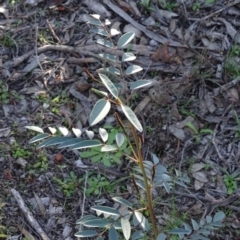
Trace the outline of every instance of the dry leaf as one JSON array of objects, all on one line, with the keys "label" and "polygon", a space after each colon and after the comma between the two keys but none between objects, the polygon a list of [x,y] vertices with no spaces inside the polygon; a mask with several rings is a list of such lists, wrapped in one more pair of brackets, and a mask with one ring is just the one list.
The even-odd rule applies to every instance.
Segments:
[{"label": "dry leaf", "polygon": [[168,51],[168,49],[169,41],[168,41],[165,43],[157,49],[157,51],[151,56],[151,60],[155,62],[160,61],[160,60],[164,62],[164,63],[168,63],[170,61],[171,57]]},{"label": "dry leaf", "polygon": [[205,183],[209,181],[207,178],[206,174],[204,172],[198,171],[200,172],[196,172],[192,174],[193,178],[194,178],[199,181],[203,183]]},{"label": "dry leaf", "polygon": [[127,3],[121,0],[117,0],[117,2],[122,9],[126,12],[130,12],[130,13],[134,14],[134,12],[130,5]]}]

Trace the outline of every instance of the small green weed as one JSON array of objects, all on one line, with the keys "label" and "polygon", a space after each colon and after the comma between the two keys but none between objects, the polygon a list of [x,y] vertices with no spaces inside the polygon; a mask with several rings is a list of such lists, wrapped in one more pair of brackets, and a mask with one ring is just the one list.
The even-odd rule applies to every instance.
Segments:
[{"label": "small green weed", "polygon": [[196,4],[195,2],[192,8],[195,12],[196,11],[200,9],[201,5],[201,3],[197,1],[196,0]]},{"label": "small green weed", "polygon": [[53,179],[59,186],[61,191],[68,197],[69,197],[74,193],[77,188],[78,190],[81,185],[82,179],[80,179],[75,175],[73,171],[72,170],[69,174],[69,177],[65,178],[67,179],[62,180],[56,177],[53,178]]},{"label": "small green weed", "polygon": [[240,55],[240,49],[238,45],[233,45],[229,54],[228,55],[226,62],[225,69],[226,74],[230,76],[235,78],[239,76],[240,76],[240,70],[239,65],[237,60]]},{"label": "small green weed", "polygon": [[141,0],[140,5],[147,11],[153,11],[156,9],[150,4],[150,0]]},{"label": "small green weed", "polygon": [[193,135],[197,143],[199,143],[200,139],[200,136],[204,134],[211,134],[211,135],[213,134],[213,130],[206,128],[202,128],[199,132],[196,128],[192,123],[188,122],[187,124],[186,122],[186,126],[190,128],[193,132]]},{"label": "small green weed", "polygon": [[29,148],[22,146],[20,146],[19,143],[15,142],[14,142],[11,152],[12,156],[17,159],[17,158],[21,157],[25,159],[27,159],[31,156],[32,152],[27,149]]},{"label": "small green weed", "polygon": [[235,173],[229,174],[226,170],[225,172],[226,174],[224,176],[223,181],[225,184],[226,185],[228,194],[232,194],[238,187],[237,186],[237,181],[240,179],[236,177],[239,176],[239,173]]},{"label": "small green weed", "polygon": [[85,191],[87,197],[90,197],[91,194],[98,195],[100,194],[102,190],[106,190],[106,187],[109,186],[110,182],[103,176],[99,174],[97,176],[93,175],[90,176],[87,180],[88,188],[87,186],[86,193]]},{"label": "small green weed", "polygon": [[37,156],[37,161],[33,166],[34,169],[39,169],[41,171],[46,171],[48,168],[48,162],[47,157],[45,151],[41,151]]},{"label": "small green weed", "polygon": [[[121,147],[119,147],[116,151],[112,152],[101,152],[101,147],[94,147],[81,153],[80,156],[82,158],[91,158],[91,161],[94,163],[100,162],[109,167],[115,164],[121,164],[121,159],[125,153],[126,154],[129,155],[131,152],[130,148],[128,146],[126,139],[125,140]],[[116,134],[122,131],[121,129],[113,128],[111,127],[113,126],[104,126],[105,129],[109,129],[110,130],[109,135],[107,142],[107,145],[111,145],[113,144],[115,140]]]},{"label": "small green weed", "polygon": [[4,33],[3,38],[4,39],[0,40],[0,45],[2,45],[4,47],[9,47],[10,48],[15,46],[15,44],[13,40],[12,41],[11,37],[6,34],[5,35]]}]

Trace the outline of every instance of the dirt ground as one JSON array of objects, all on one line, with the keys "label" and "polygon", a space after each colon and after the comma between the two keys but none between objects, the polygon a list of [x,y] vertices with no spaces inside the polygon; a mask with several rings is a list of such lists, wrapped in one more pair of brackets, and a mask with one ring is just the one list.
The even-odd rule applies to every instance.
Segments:
[{"label": "dirt ground", "polygon": [[[132,52],[136,57],[131,63],[143,69],[125,78],[126,85],[122,88],[121,96],[135,112],[142,124],[145,139],[143,150],[147,160],[151,154],[156,154],[162,165],[166,167],[173,183],[169,194],[162,187],[153,191],[154,206],[158,224],[169,240],[180,239],[178,235],[168,234],[169,230],[183,227],[183,223],[191,223],[191,219],[199,221],[220,212],[224,213],[223,227],[210,233],[208,238],[193,238],[185,236],[185,239],[239,239],[240,223],[239,179],[240,173],[240,84],[240,1],[208,0],[155,0],[143,1],[105,0],[101,1],[91,0],[8,0],[0,2],[0,182],[0,239],[16,240],[23,239],[32,240],[36,239],[67,240],[76,239],[75,233],[80,229],[76,222],[80,217],[95,213],[89,208],[94,205],[115,206],[112,197],[120,196],[137,205],[139,201],[131,176],[131,165],[123,154],[130,154],[129,146],[125,145],[115,154],[107,154],[99,153],[98,149],[85,151],[66,148],[59,149],[53,146],[37,148],[38,143],[28,143],[37,133],[25,126],[37,126],[49,134],[55,127],[59,133],[73,129],[79,129],[85,134],[89,131],[97,132],[99,127],[106,129],[112,139],[120,129],[114,121],[114,111],[110,111],[106,120],[93,127],[89,127],[88,119],[93,106],[101,98],[90,89],[106,90],[97,82],[93,81],[89,74],[97,78],[97,69],[113,66],[117,68],[119,63],[111,63],[106,58],[106,54],[120,58],[127,52]],[[118,50],[99,43],[103,37],[116,45],[120,36],[127,32],[134,32],[135,36],[128,47]],[[109,21],[107,37],[94,24],[92,14],[100,15],[102,23]],[[130,82],[147,79],[151,85],[134,91],[129,88]],[[123,67],[129,67],[130,63],[125,61]],[[151,239],[149,234],[142,239]],[[121,35],[113,35],[118,31]]]}]

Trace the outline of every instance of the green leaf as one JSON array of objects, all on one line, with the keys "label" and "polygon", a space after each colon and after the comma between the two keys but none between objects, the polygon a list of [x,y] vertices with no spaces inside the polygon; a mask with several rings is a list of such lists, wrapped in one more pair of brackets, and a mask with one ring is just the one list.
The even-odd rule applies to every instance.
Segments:
[{"label": "green leaf", "polygon": [[105,227],[111,223],[107,220],[105,219],[94,219],[92,220],[93,219],[86,221],[82,224],[85,226],[90,227],[98,227],[100,228]]},{"label": "green leaf", "polygon": [[112,199],[117,202],[122,204],[132,209],[132,204],[127,200],[120,197],[113,197]]},{"label": "green leaf", "polygon": [[96,124],[102,120],[108,113],[110,111],[111,105],[109,101],[105,99],[101,99],[97,101],[93,108],[89,118],[89,123],[91,126]]},{"label": "green leaf", "polygon": [[97,28],[95,29],[90,29],[90,31],[88,32],[96,33],[100,35],[108,37],[109,33],[108,35],[108,32],[103,29]]},{"label": "green leaf", "polygon": [[86,139],[80,138],[75,138],[67,139],[66,137],[66,141],[62,142],[58,147],[58,149],[69,147],[70,147],[76,144],[80,143],[84,141],[86,141]]},{"label": "green leaf", "polygon": [[93,219],[99,219],[95,216],[91,215],[87,215],[83,217],[76,222],[76,224],[81,224],[88,220]]},{"label": "green leaf", "polygon": [[121,223],[123,234],[125,238],[126,239],[128,240],[130,238],[131,234],[131,227],[130,223],[128,219],[121,218]]},{"label": "green leaf", "polygon": [[93,230],[82,230],[84,231],[80,231],[75,234],[76,237],[81,237],[79,238],[84,237],[93,237],[98,235],[97,231]]},{"label": "green leaf", "polygon": [[141,240],[144,236],[144,233],[140,230],[136,231],[132,234],[131,240],[136,240],[141,238]]},{"label": "green leaf", "polygon": [[101,58],[112,61],[117,62],[118,60],[117,56],[111,54],[103,53],[104,54],[100,53],[102,54],[98,54]]},{"label": "green leaf", "polygon": [[171,229],[173,230],[168,231],[168,233],[173,234],[188,234],[189,232],[189,231],[185,229],[181,229],[177,228],[175,229]]},{"label": "green leaf", "polygon": [[113,67],[108,67],[103,70],[105,70],[111,73],[111,74],[120,75],[121,74],[119,70],[117,68]]},{"label": "green leaf", "polygon": [[118,234],[115,228],[112,226],[109,230],[108,239],[111,240],[118,240]]},{"label": "green leaf", "polygon": [[100,146],[103,144],[98,140],[87,140],[83,141],[72,146],[71,145],[71,149],[79,149],[86,148],[90,148],[98,146]]},{"label": "green leaf", "polygon": [[133,54],[129,52],[125,53],[124,53],[122,57],[122,62],[132,61],[136,59],[136,56]]},{"label": "green leaf", "polygon": [[148,231],[149,229],[149,225],[148,221],[141,212],[134,212],[134,225],[137,226],[135,225],[140,225],[141,227],[144,231]]},{"label": "green leaf", "polygon": [[29,140],[29,143],[33,143],[44,139],[51,136],[52,135],[50,135],[47,133],[42,133],[44,134],[40,134],[36,136]]},{"label": "green leaf", "polygon": [[167,236],[163,233],[160,233],[157,237],[157,239],[155,240],[165,240]]},{"label": "green leaf", "polygon": [[103,83],[109,91],[113,96],[114,97],[117,99],[118,97],[118,91],[117,89],[109,79],[108,77],[100,73],[99,72],[99,77],[100,77]]},{"label": "green leaf", "polygon": [[130,83],[130,89],[134,90],[137,89],[147,86],[151,84],[151,81],[147,80],[137,80],[139,81],[131,82]]},{"label": "green leaf", "polygon": [[113,43],[107,40],[103,39],[97,39],[97,41],[96,42],[101,45],[103,45],[107,47],[112,48],[114,47]]},{"label": "green leaf", "polygon": [[105,142],[106,142],[108,138],[108,132],[103,128],[99,128],[99,133],[104,143]]},{"label": "green leaf", "polygon": [[133,65],[129,66],[125,71],[125,74],[128,75],[136,73],[142,70],[143,69],[139,66],[135,65]]},{"label": "green leaf", "polygon": [[80,155],[81,158],[88,158],[96,155],[100,153],[93,151],[84,151],[86,152],[81,152]]},{"label": "green leaf", "polygon": [[120,133],[117,133],[115,139],[118,146],[119,147],[121,147],[123,145],[125,138],[124,134]]},{"label": "green leaf", "polygon": [[73,139],[70,137],[60,137],[57,136],[50,138],[46,140],[45,140],[38,145],[37,148],[38,149],[42,147],[47,147],[60,144],[63,142],[67,141],[69,138]]},{"label": "green leaf", "polygon": [[191,219],[192,225],[194,230],[197,231],[199,228],[199,226],[197,222],[193,219]]},{"label": "green leaf", "polygon": [[97,19],[90,19],[87,23],[98,26],[102,26],[103,28],[104,24],[102,22]]},{"label": "green leaf", "polygon": [[44,133],[43,129],[37,126],[25,126],[26,129],[27,127],[27,129],[35,131],[40,133]]},{"label": "green leaf", "polygon": [[119,211],[113,208],[104,206],[94,206],[90,208],[96,211],[100,211],[98,212],[104,213],[115,216],[120,216],[120,215]]},{"label": "green leaf", "polygon": [[127,32],[129,33],[126,33],[120,37],[117,43],[117,47],[120,48],[121,48],[126,45],[134,38],[135,34],[136,33],[131,32]]},{"label": "green leaf", "polygon": [[121,105],[121,107],[124,113],[127,118],[133,125],[138,131],[143,132],[143,129],[141,124],[137,118],[135,114],[129,107],[125,105]]},{"label": "green leaf", "polygon": [[220,211],[216,213],[213,218],[213,222],[215,222],[222,221],[225,217],[225,216],[224,212]]},{"label": "green leaf", "polygon": [[105,152],[116,151],[118,148],[116,146],[112,145],[105,145],[101,148],[101,152]]}]

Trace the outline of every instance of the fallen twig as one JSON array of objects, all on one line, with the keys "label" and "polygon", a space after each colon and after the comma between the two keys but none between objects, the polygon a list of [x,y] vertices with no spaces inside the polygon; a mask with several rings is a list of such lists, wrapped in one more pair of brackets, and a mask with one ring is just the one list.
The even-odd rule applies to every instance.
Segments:
[{"label": "fallen twig", "polygon": [[40,236],[42,240],[50,240],[46,234],[36,220],[33,216],[33,215],[25,204],[24,201],[20,195],[19,192],[14,189],[11,189],[12,194],[17,202],[19,206],[19,207],[32,227],[33,227]]}]

